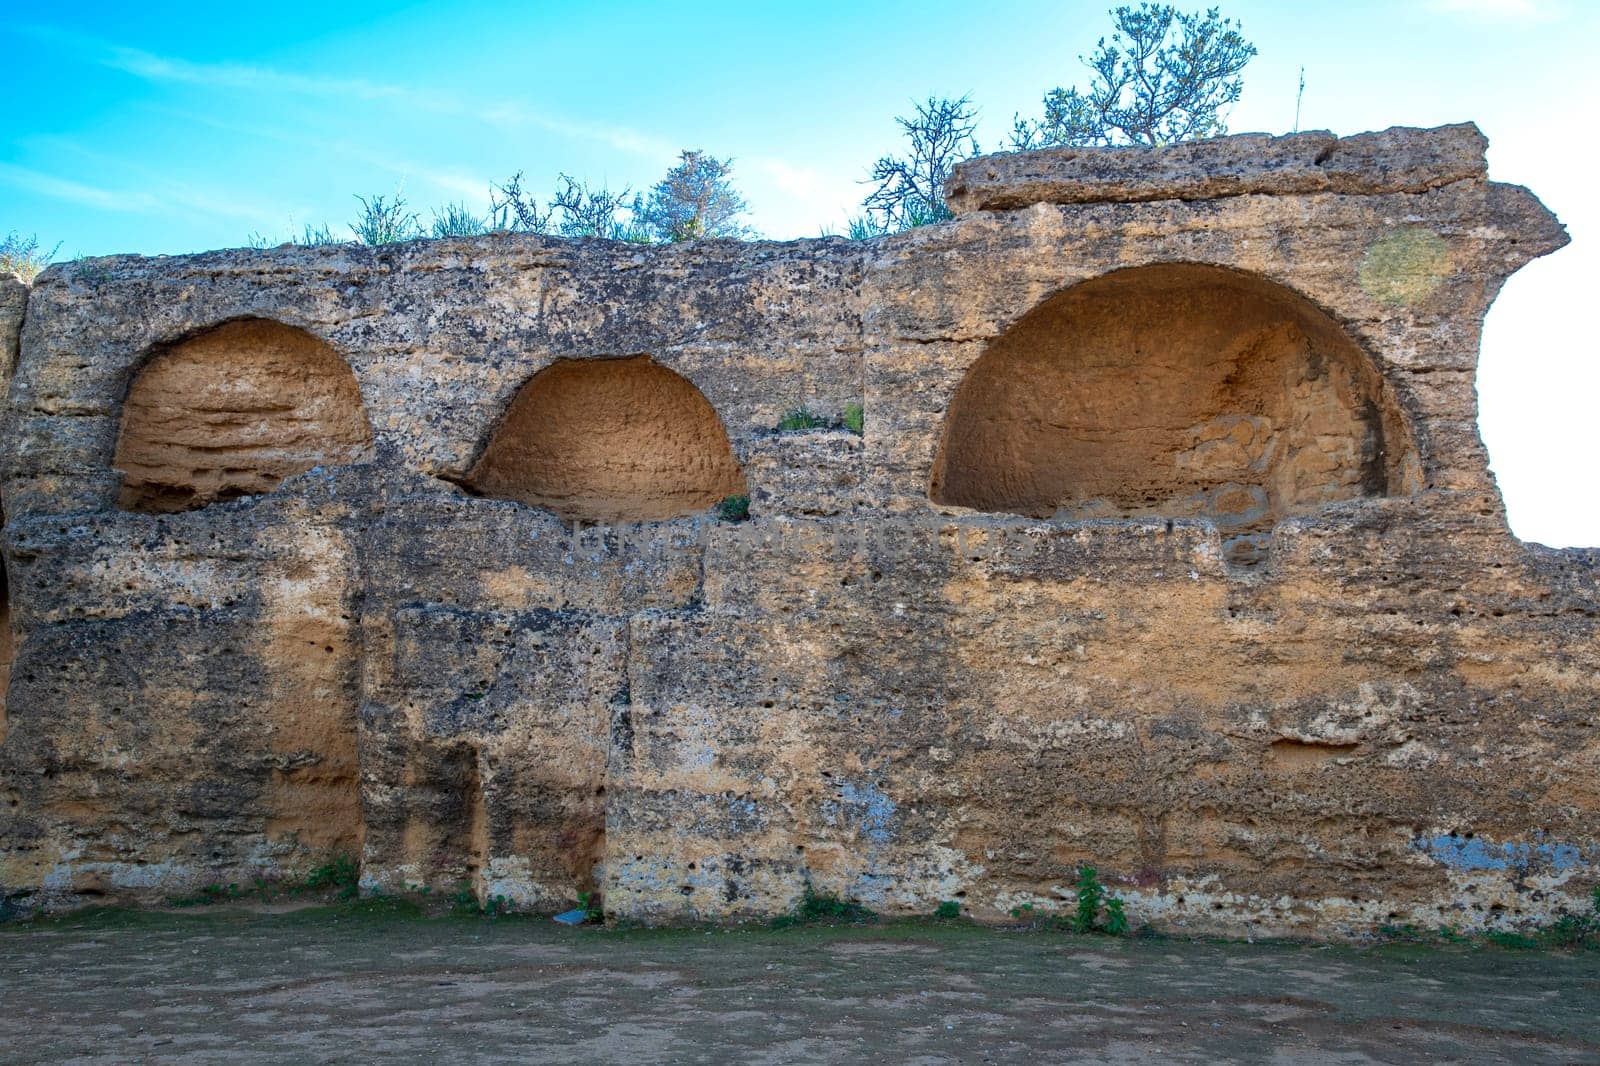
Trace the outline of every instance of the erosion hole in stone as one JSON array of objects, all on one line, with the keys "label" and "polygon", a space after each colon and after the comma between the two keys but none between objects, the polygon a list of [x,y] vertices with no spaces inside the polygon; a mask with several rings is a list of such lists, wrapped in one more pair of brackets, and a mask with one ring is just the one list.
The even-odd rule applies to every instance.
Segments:
[{"label": "erosion hole in stone", "polygon": [[271,492],[287,477],[316,466],[349,463],[371,453],[372,433],[356,380],[348,364],[324,342],[302,330],[266,319],[233,320],[155,351],[128,388],[113,465],[125,475],[117,506],[131,511],[166,512],[189,510],[234,497]]},{"label": "erosion hole in stone", "polygon": [[1071,287],[1045,301],[989,346],[959,384],[948,414],[929,493],[935,502],[987,511],[1062,518],[1208,517],[1248,555],[1251,541],[1285,517],[1310,513],[1333,501],[1413,492],[1421,478],[1410,434],[1370,360],[1338,324],[1313,304],[1280,285],[1243,272],[1201,265],[1166,264],[1122,270]]},{"label": "erosion hole in stone", "polygon": [[473,491],[549,509],[564,518],[599,524],[664,520],[703,511],[727,497],[746,493],[745,481],[718,415],[692,383],[644,355],[618,359],[558,361],[536,373],[518,392],[465,483]]},{"label": "erosion hole in stone", "polygon": [[1319,741],[1306,741],[1290,738],[1283,738],[1271,741],[1267,753],[1268,768],[1283,772],[1292,772],[1317,768],[1353,754],[1359,749],[1360,745],[1353,742]]}]

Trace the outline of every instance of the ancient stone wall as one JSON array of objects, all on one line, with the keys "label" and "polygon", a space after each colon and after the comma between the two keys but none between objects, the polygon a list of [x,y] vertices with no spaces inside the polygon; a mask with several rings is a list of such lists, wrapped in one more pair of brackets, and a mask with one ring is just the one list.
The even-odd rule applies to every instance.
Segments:
[{"label": "ancient stone wall", "polygon": [[[4,424],[5,553],[16,647],[0,754],[0,889],[45,903],[162,895],[208,883],[292,874],[339,850],[358,853],[369,888],[472,888],[544,908],[598,889],[610,913],[656,921],[770,915],[790,907],[808,884],[895,914],[958,899],[978,919],[1064,907],[1079,863],[1094,862],[1139,921],[1184,928],[1339,933],[1391,920],[1476,926],[1548,919],[1600,874],[1600,561],[1594,551],[1550,551],[1512,538],[1477,433],[1473,383],[1481,318],[1505,277],[1566,237],[1527,190],[1488,182],[1473,127],[1357,136],[1240,137],[1153,151],[1061,150],[973,160],[952,179],[953,221],[871,241],[700,242],[664,247],[518,236],[80,261],[47,270],[31,289]],[[803,405],[824,424],[780,433],[784,412]],[[713,504],[748,495],[749,521],[725,521]]]},{"label": "ancient stone wall", "polygon": [[[17,276],[0,276],[0,398],[5,397],[20,354],[20,333],[27,301],[28,288]],[[0,565],[0,745],[4,742],[7,730],[6,696],[15,648],[10,616],[10,590],[5,569]],[[0,525],[4,524],[4,501],[0,498]],[[0,808],[0,817],[4,817],[4,811]]]}]

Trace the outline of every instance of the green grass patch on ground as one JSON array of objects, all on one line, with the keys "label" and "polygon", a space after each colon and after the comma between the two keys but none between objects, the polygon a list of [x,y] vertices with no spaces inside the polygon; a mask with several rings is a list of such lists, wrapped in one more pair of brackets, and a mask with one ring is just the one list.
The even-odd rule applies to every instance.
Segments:
[{"label": "green grass patch on ground", "polygon": [[[452,894],[418,890],[397,895],[359,892],[358,869],[353,859],[335,855],[292,881],[207,886],[194,894],[168,900],[171,906],[198,916],[200,912],[230,923],[259,920],[304,923],[327,921],[429,921],[437,919],[548,919],[547,914],[517,910],[502,896],[481,903],[469,885]],[[1013,925],[999,927],[963,920],[960,902],[949,899],[925,916],[882,918],[862,903],[808,887],[792,911],[773,920],[731,925],[699,923],[652,927],[625,920],[606,922],[597,899],[590,895],[579,903],[590,911],[589,932],[648,937],[719,934],[755,935],[767,931],[848,927],[863,935],[896,939],[964,933],[989,936],[1127,932],[1092,871],[1080,871],[1075,910],[1061,914],[1036,913],[1030,904],[1012,910]],[[1451,925],[1428,928],[1407,924],[1382,925],[1360,950],[1423,950],[1600,952],[1600,887],[1596,887],[1586,912],[1562,914],[1547,924],[1511,930],[1464,931]],[[12,908],[0,929],[19,931],[43,926],[73,928],[160,927],[174,920],[172,911],[99,906],[54,914]],[[1223,944],[1238,942],[1237,938],[1187,935],[1141,927],[1136,938]],[[1250,942],[1296,948],[1313,942],[1288,937],[1252,938]]]},{"label": "green grass patch on ground", "polygon": [[285,900],[329,898],[349,902],[359,897],[359,863],[354,857],[346,854],[333,854],[297,879],[277,880],[257,876],[247,884],[235,882],[207,885],[190,894],[168,897],[168,903],[177,908],[249,901],[269,903]]},{"label": "green grass patch on ground", "polygon": [[801,900],[790,913],[775,918],[770,924],[772,929],[783,929],[812,924],[858,924],[876,920],[876,914],[868,908],[856,901],[848,901],[829,893],[818,893],[812,886],[807,885]]}]

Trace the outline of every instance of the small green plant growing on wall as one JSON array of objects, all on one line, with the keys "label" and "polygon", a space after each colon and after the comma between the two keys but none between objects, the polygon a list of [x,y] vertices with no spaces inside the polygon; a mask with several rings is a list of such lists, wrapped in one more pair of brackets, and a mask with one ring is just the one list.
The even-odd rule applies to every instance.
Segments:
[{"label": "small green plant growing on wall", "polygon": [[512,901],[503,894],[496,894],[488,897],[480,904],[476,891],[470,882],[463,881],[455,892],[449,896],[450,914],[459,917],[478,917],[497,918],[511,914]]},{"label": "small green plant growing on wall", "polygon": [[953,900],[948,900],[940,903],[935,910],[933,917],[938,920],[945,921],[956,920],[960,918],[960,902]]},{"label": "small green plant growing on wall", "polygon": [[1123,901],[1119,898],[1111,897],[1106,900],[1106,915],[1104,925],[1104,931],[1113,936],[1123,936],[1129,931],[1129,924]]},{"label": "small green plant growing on wall", "polygon": [[481,914],[482,910],[476,892],[470,883],[463,881],[456,891],[450,895],[449,900],[451,913],[458,916],[475,916]]},{"label": "small green plant growing on wall", "polygon": [[15,230],[0,238],[0,274],[14,273],[30,283],[51,261],[60,248],[59,243],[49,251],[44,251],[36,236],[23,236]]},{"label": "small green plant growing on wall", "polygon": [[1079,875],[1075,890],[1077,902],[1073,924],[1076,932],[1085,933],[1094,931],[1098,925],[1100,912],[1104,904],[1106,894],[1103,886],[1098,882],[1096,868],[1086,865],[1079,868]]},{"label": "small green plant growing on wall", "polygon": [[308,894],[329,893],[340,903],[354,902],[359,896],[359,862],[353,855],[333,853],[298,880],[274,881],[259,874],[253,877],[248,888],[236,882],[208,885],[201,888],[194,895],[169,897],[169,904],[184,907],[251,900],[270,902],[282,896],[293,898]]},{"label": "small green plant growing on wall", "polygon": [[1563,913],[1547,924],[1530,926],[1520,929],[1488,929],[1476,931],[1464,931],[1453,925],[1440,925],[1431,931],[1410,923],[1379,925],[1378,934],[1386,940],[1430,944],[1470,944],[1485,945],[1505,950],[1527,951],[1543,949],[1579,950],[1600,950],[1600,885],[1591,891],[1589,912],[1585,913]]},{"label": "small green plant growing on wall", "polygon": [[334,890],[338,899],[348,901],[357,897],[359,890],[359,865],[354,857],[338,853],[309,872],[299,887],[307,891]]},{"label": "small green plant growing on wall", "polygon": [[1110,896],[1099,881],[1095,867],[1085,864],[1079,870],[1075,891],[1077,903],[1072,922],[1073,930],[1079,933],[1103,932],[1115,936],[1125,935],[1129,928],[1124,902],[1119,898]]},{"label": "small green plant growing on wall", "polygon": [[1493,929],[1482,932],[1482,940],[1486,943],[1495,947],[1507,950],[1532,950],[1540,947],[1540,941],[1538,937],[1526,933],[1504,930]]},{"label": "small green plant growing on wall", "polygon": [[586,921],[592,923],[604,923],[604,913],[603,906],[597,893],[586,892],[580,894],[578,898],[578,905],[584,912]]},{"label": "small green plant growing on wall", "polygon": [[826,427],[828,420],[813,412],[803,404],[786,411],[778,423],[777,429],[781,432],[799,432]]},{"label": "small green plant growing on wall", "polygon": [[371,246],[411,240],[423,236],[417,215],[407,210],[407,203],[398,193],[390,199],[378,194],[370,198],[360,196],[356,197],[362,206],[361,214],[349,226],[359,243]]},{"label": "small green plant growing on wall", "polygon": [[260,232],[252,232],[246,239],[245,246],[253,249],[262,250],[281,244],[307,246],[321,246],[348,243],[346,239],[337,236],[327,224],[316,226],[306,223],[298,235],[292,232],[285,240],[281,241]]},{"label": "small green plant growing on wall", "polygon": [[862,435],[864,431],[864,405],[857,403],[851,403],[845,407],[842,419],[843,427],[857,435]]},{"label": "small green plant growing on wall", "polygon": [[1591,893],[1589,914],[1563,914],[1553,923],[1542,931],[1542,938],[1552,946],[1566,948],[1578,948],[1588,946],[1600,947],[1600,885],[1596,885]]},{"label": "small green plant growing on wall", "polygon": [[792,911],[773,920],[771,928],[780,929],[813,924],[829,924],[862,923],[874,920],[876,916],[872,910],[857,902],[845,900],[831,893],[819,893],[812,886],[807,885],[801,900]]},{"label": "small green plant growing on wall", "polygon": [[716,514],[721,521],[733,523],[743,522],[749,519],[750,496],[739,494],[725,497],[716,507]]},{"label": "small green plant growing on wall", "polygon": [[470,211],[464,202],[447,204],[442,208],[434,210],[429,235],[434,238],[463,237],[481,236],[488,232],[486,220]]},{"label": "small green plant growing on wall", "polygon": [[247,893],[236,883],[230,883],[226,885],[213,884],[205,886],[200,889],[200,896],[202,901],[208,903],[216,903],[237,900],[244,897]]},{"label": "small green plant growing on wall", "polygon": [[108,266],[101,261],[88,259],[80,256],[72,261],[73,265],[72,276],[73,280],[91,287],[98,287],[111,279],[111,272]]}]

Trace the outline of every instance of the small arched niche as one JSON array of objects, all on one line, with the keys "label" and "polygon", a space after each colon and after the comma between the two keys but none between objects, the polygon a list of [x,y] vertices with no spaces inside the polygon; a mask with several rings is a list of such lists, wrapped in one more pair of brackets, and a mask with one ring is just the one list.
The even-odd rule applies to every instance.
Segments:
[{"label": "small arched niche", "polygon": [[745,481],[717,412],[692,383],[646,356],[597,360],[560,360],[539,371],[519,390],[465,484],[484,496],[507,498],[551,510],[565,519],[605,524],[664,520],[701,512],[731,495],[745,494]]},{"label": "small arched niche", "polygon": [[189,510],[227,499],[270,492],[289,476],[319,465],[346,464],[371,454],[372,434],[357,382],[349,366],[327,344],[303,330],[265,319],[234,320],[158,350],[133,380],[125,402],[113,465],[125,474],[118,507],[155,513]]},{"label": "small arched niche", "polygon": [[1418,465],[1403,421],[1366,355],[1331,317],[1292,291],[1258,277],[1217,267],[1171,264],[1123,270],[1074,286],[1045,301],[993,343],[971,368],[953,396],[932,478],[931,497],[937,503],[1040,517],[1208,517],[1226,536],[1247,536],[1335,501],[1414,492]]}]

